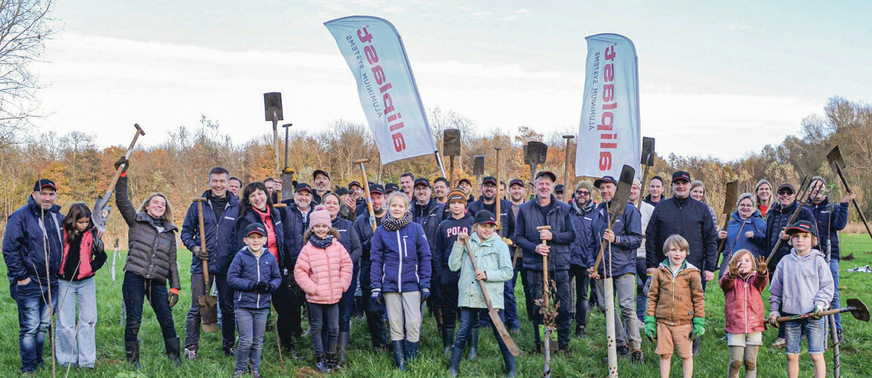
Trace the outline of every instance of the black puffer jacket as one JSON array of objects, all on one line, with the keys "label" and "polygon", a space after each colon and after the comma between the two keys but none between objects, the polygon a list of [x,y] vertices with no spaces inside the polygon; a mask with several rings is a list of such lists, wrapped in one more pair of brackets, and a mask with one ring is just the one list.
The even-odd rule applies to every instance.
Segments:
[{"label": "black puffer jacket", "polygon": [[[176,227],[170,223],[160,220],[155,220],[145,213],[141,212],[137,213],[129,199],[127,177],[120,177],[116,187],[116,205],[129,227],[128,236],[128,243],[129,249],[124,270],[138,275],[146,279],[153,279],[161,285],[169,279],[171,288],[180,289],[180,282],[177,261]],[[159,231],[152,223],[162,223],[163,231]]]},{"label": "black puffer jacket", "polygon": [[713,272],[716,268],[717,250],[717,229],[713,222],[708,206],[690,197],[684,198],[672,197],[658,203],[653,212],[646,231],[646,268],[657,268],[664,259],[663,244],[670,235],[678,234],[685,238],[689,245],[689,253],[686,260],[696,267],[702,270]]},{"label": "black puffer jacket", "polygon": [[[791,205],[785,208],[780,203],[776,203],[771,206],[767,212],[766,247],[763,253],[767,257],[778,242],[780,233],[784,229],[788,227],[788,222],[799,205],[799,201],[794,201]],[[771,272],[773,272],[782,258],[790,253],[792,248],[788,241],[783,241],[780,245],[777,252],[773,255],[768,265]],[[817,224],[813,211],[808,207],[804,206],[800,211],[794,223],[802,220],[811,222],[816,228]]]}]

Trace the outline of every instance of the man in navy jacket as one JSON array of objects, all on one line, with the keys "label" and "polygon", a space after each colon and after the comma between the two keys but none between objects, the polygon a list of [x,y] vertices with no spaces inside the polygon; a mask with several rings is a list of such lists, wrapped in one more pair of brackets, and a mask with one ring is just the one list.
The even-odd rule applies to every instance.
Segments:
[{"label": "man in navy jacket", "polygon": [[[213,281],[217,288],[222,319],[222,344],[225,355],[235,354],[235,327],[232,290],[226,282],[229,266],[236,254],[235,243],[236,218],[238,214],[239,199],[228,191],[229,172],[224,167],[215,167],[208,173],[210,190],[205,191],[202,196],[207,199],[203,205],[203,224],[206,243],[206,251],[201,250],[198,206],[196,202],[191,204],[185,216],[180,237],[184,245],[192,252],[191,273],[192,304],[186,320],[185,354],[188,359],[196,359],[200,332],[200,316],[197,298],[204,295],[211,290]],[[210,280],[209,284],[205,285],[202,266],[202,261],[207,261]]]},{"label": "man in navy jacket", "polygon": [[[557,201],[552,192],[557,175],[548,171],[541,171],[536,176],[535,181],[536,197],[520,206],[516,222],[514,241],[523,251],[523,265],[526,270],[532,298],[542,298],[544,286],[543,279],[543,256],[548,256],[550,279],[556,281],[556,301],[561,304],[558,308],[557,324],[558,330],[558,346],[565,354],[569,354],[570,325],[569,308],[571,303],[569,270],[570,266],[570,246],[576,237],[569,213],[570,208],[568,204]],[[533,324],[537,327],[543,324],[543,318],[537,305],[533,304]],[[534,332],[537,352],[542,352],[542,343],[538,332]],[[551,226],[550,230],[537,230],[537,226]]]}]

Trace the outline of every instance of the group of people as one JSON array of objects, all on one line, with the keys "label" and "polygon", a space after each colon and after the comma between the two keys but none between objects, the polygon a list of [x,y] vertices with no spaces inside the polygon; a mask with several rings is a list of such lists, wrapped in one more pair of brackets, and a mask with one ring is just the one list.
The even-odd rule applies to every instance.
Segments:
[{"label": "group of people", "polygon": [[[134,209],[128,194],[127,159],[115,163],[124,170],[116,187],[116,204],[130,230],[122,291],[127,314],[124,339],[127,361],[139,365],[139,332],[144,302],[147,298],[161,327],[167,355],[175,362],[198,357],[201,316],[197,298],[217,289],[224,354],[236,357],[235,376],[258,375],[267,317],[272,305],[281,350],[297,358],[295,340],[303,335],[302,310],[305,306],[318,371],[341,369],[348,346],[355,293],[359,288],[372,347],[391,352],[399,370],[417,358],[425,305],[436,321],[451,375],[458,376],[461,359],[477,359],[480,326],[493,326],[486,310],[489,303],[512,334],[520,334],[521,325],[514,288],[521,275],[527,318],[537,330],[547,325],[538,299],[550,291],[558,304],[555,322],[560,352],[568,357],[573,320],[576,337],[585,337],[589,309],[606,309],[604,277],[613,279],[616,302],[615,327],[618,354],[643,364],[641,331],[656,341],[662,375],[668,376],[671,356],[676,348],[688,377],[705,327],[704,289],[716,277],[726,296],[727,341],[731,352],[730,376],[737,376],[744,364],[747,376],[754,376],[764,320],[777,325],[777,317],[838,308],[838,231],[846,227],[850,192],[837,204],[829,204],[824,178],[812,179],[809,199],[797,199],[794,185],[783,182],[774,193],[768,181],[760,180],[754,193],[742,193],[725,229],[718,231],[715,211],[708,205],[704,185],[680,170],[671,177],[672,198],[665,198],[664,179],[655,176],[648,183],[649,195],[641,199],[642,183],[635,179],[623,213],[610,212],[619,183],[608,175],[592,182],[581,180],[568,197],[552,171],[536,173],[529,198],[523,181],[515,178],[507,184],[486,176],[475,199],[471,180],[461,178],[456,188],[444,177],[434,180],[403,173],[399,185],[355,182],[335,192],[328,171],[314,170],[312,185],[297,182],[291,198],[280,199],[281,181],[271,179],[245,184],[222,167],[210,169],[202,203],[192,202],[178,230],[167,197],[156,192]],[[2,244],[12,295],[19,307],[21,372],[33,372],[42,362],[43,345],[52,310],[57,309],[56,357],[60,364],[93,369],[96,357],[94,329],[97,320],[94,275],[107,258],[87,205],[74,203],[65,217],[55,203],[57,187],[50,179],[37,181],[27,204],[10,216]],[[780,326],[776,347],[787,347],[789,376],[797,376],[800,336],[806,335],[816,374],[823,374],[824,319],[808,319]],[[187,315],[184,346],[175,331],[172,308],[177,303],[181,286],[177,264],[176,232],[192,255],[190,292],[193,300]],[[517,375],[516,359],[493,327],[509,378]],[[764,316],[762,295],[771,277],[769,317]],[[533,333],[537,353],[544,351],[539,330]],[[546,272],[555,286],[547,291],[542,280]],[[798,222],[786,224],[799,207]],[[834,324],[841,339],[840,318]],[[818,280],[798,282],[800,276]],[[718,243],[725,245],[718,257]]]}]

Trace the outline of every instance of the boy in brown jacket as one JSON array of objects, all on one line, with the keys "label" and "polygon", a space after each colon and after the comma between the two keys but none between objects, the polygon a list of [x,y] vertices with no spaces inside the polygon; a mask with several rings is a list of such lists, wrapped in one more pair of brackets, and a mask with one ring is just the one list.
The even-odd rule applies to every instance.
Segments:
[{"label": "boy in brown jacket", "polygon": [[645,314],[645,334],[651,339],[658,338],[655,353],[661,356],[660,363],[661,377],[669,377],[673,350],[677,349],[683,364],[683,377],[691,377],[693,373],[692,341],[704,334],[704,296],[699,269],[686,261],[689,250],[689,243],[678,234],[670,236],[665,242],[663,249],[666,253],[666,260],[660,263],[652,278]]}]

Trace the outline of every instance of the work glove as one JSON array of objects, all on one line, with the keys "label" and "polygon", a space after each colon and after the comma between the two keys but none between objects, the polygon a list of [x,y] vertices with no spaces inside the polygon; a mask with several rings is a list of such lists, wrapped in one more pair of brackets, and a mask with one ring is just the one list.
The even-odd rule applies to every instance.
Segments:
[{"label": "work glove", "polygon": [[209,259],[209,255],[208,251],[202,251],[200,246],[194,246],[191,250],[192,253],[198,258],[203,261],[207,261]]},{"label": "work glove", "polygon": [[255,291],[259,293],[265,293],[269,291],[268,283],[264,281],[261,281],[256,283],[253,287],[253,291]]},{"label": "work glove", "polygon": [[764,275],[768,274],[768,268],[766,260],[763,256],[759,256],[757,260],[757,274],[761,276]]},{"label": "work glove", "polygon": [[653,316],[644,316],[644,331],[649,340],[653,342],[657,338],[656,323],[656,318]]},{"label": "work glove", "polygon": [[428,299],[430,295],[430,291],[429,288],[423,288],[425,289],[421,289],[421,303],[423,304]]},{"label": "work glove", "polygon": [[129,167],[129,161],[126,157],[122,156],[121,158],[117,160],[114,164],[114,166],[116,170],[122,165],[124,165],[124,167],[122,171],[122,173],[126,172]]},{"label": "work glove", "polygon": [[818,314],[822,311],[823,311],[822,307],[818,305],[816,305],[813,310],[811,318],[817,320],[821,318],[822,317]]},{"label": "work glove", "polygon": [[698,317],[694,317],[692,322],[693,324],[693,330],[691,336],[692,340],[696,340],[700,338],[705,332],[704,325],[705,327],[705,318]]},{"label": "work glove", "polygon": [[376,289],[372,291],[370,299],[377,304],[380,305],[382,304],[382,294],[380,289]]},{"label": "work glove", "polygon": [[771,311],[768,320],[769,325],[775,328],[778,328],[780,324],[777,320],[778,317],[780,317],[780,313],[776,311]]},{"label": "work glove", "polygon": [[179,297],[179,289],[173,288],[172,287],[169,291],[168,298],[168,303],[170,308],[172,308],[178,303]]}]

